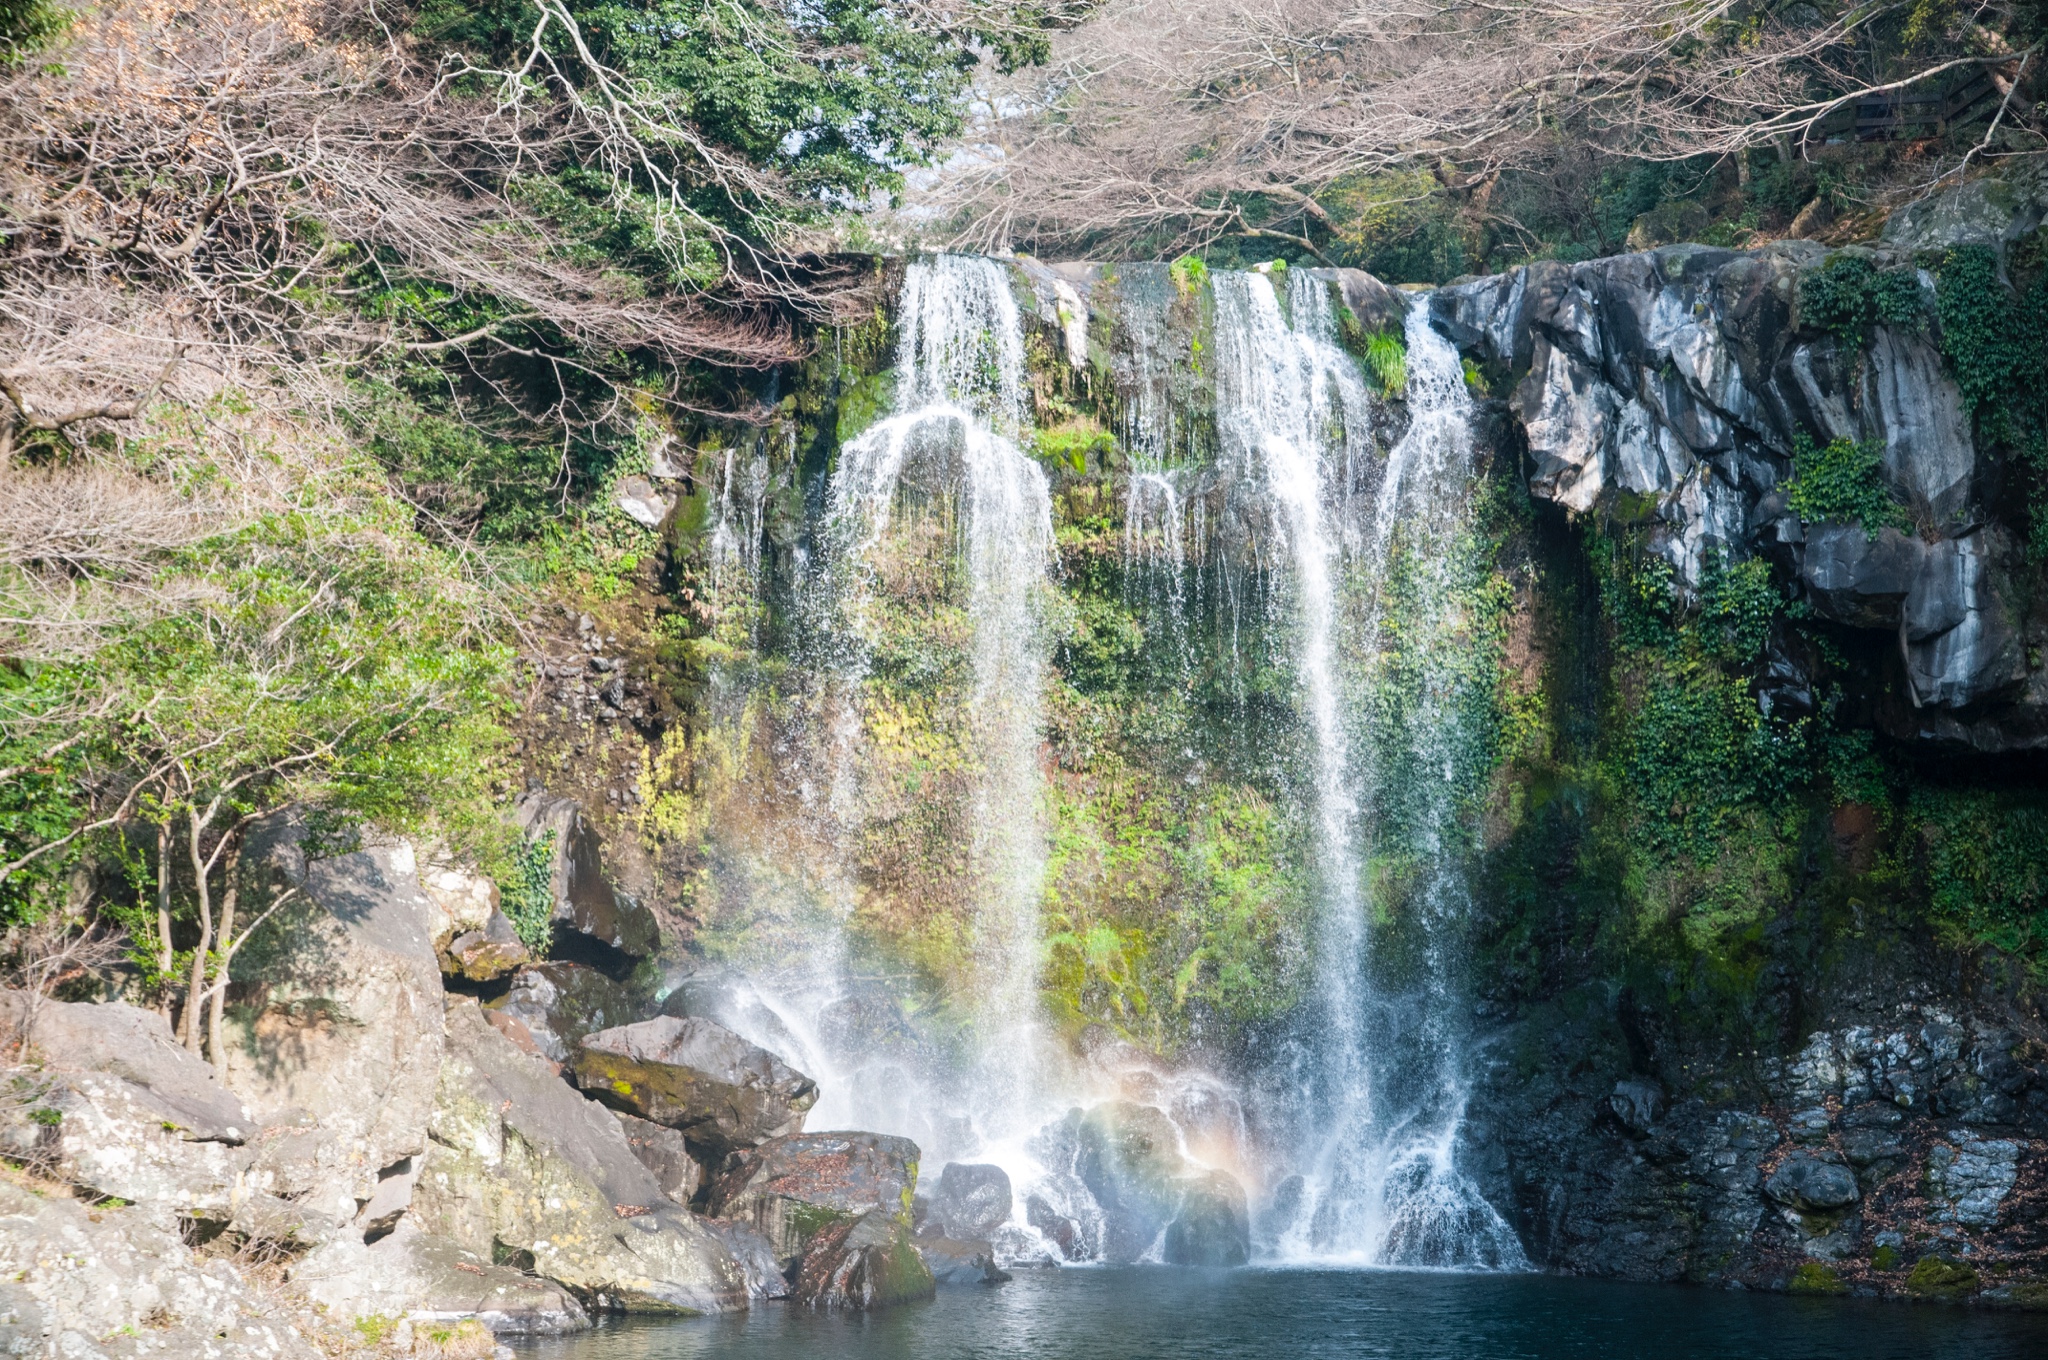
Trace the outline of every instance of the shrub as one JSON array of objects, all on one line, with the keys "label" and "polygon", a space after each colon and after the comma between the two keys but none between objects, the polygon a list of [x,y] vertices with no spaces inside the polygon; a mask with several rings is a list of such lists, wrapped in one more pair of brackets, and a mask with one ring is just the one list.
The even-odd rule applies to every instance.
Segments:
[{"label": "shrub", "polygon": [[1881,445],[1873,441],[1857,442],[1839,438],[1818,449],[1802,434],[1795,442],[1793,479],[1788,488],[1789,507],[1805,522],[1860,524],[1873,539],[1883,527],[1909,528],[1910,522],[1883,477]]}]

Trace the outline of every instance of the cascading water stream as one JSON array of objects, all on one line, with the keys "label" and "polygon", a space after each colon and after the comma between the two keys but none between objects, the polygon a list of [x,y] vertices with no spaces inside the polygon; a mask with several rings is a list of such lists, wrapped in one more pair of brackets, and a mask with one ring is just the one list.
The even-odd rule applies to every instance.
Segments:
[{"label": "cascading water stream", "polygon": [[[1526,1264],[1512,1233],[1455,1165],[1465,1097],[1451,1015],[1450,953],[1463,887],[1437,833],[1403,849],[1423,864],[1420,984],[1399,996],[1379,993],[1361,871],[1374,835],[1360,808],[1373,809],[1388,771],[1398,769],[1449,786],[1455,776],[1451,714],[1421,709],[1398,750],[1396,734],[1366,730],[1355,748],[1347,714],[1372,711],[1346,663],[1355,656],[1369,668],[1379,659],[1395,555],[1424,585],[1441,580],[1471,476],[1470,404],[1455,349],[1433,331],[1419,303],[1406,319],[1409,429],[1389,453],[1364,524],[1352,505],[1367,455],[1371,400],[1354,361],[1337,345],[1326,280],[1297,274],[1285,316],[1267,278],[1249,273],[1216,277],[1220,424],[1225,462],[1266,494],[1272,557],[1261,566],[1284,576],[1296,633],[1295,659],[1313,755],[1314,813],[1323,903],[1317,939],[1318,1015],[1294,1115],[1302,1177],[1275,1249],[1281,1256],[1406,1265],[1513,1267]],[[1457,644],[1448,591],[1437,590],[1427,604],[1438,612],[1424,664],[1445,662]],[[1435,827],[1458,815],[1451,798],[1432,795],[1421,824]],[[1346,589],[1364,592],[1358,623],[1347,631]]]},{"label": "cascading water stream", "polygon": [[854,772],[860,723],[858,693],[867,669],[874,563],[909,475],[955,502],[967,574],[972,684],[969,707],[979,772],[974,788],[972,860],[977,888],[974,943],[980,1050],[969,1103],[983,1127],[1007,1123],[1030,1102],[1037,1024],[1038,911],[1044,867],[1039,765],[1046,642],[1039,614],[1052,552],[1051,501],[1045,472],[1019,448],[1026,427],[1022,322],[1001,267],[986,259],[942,255],[910,266],[901,300],[895,412],[842,448],[827,508],[840,647],[837,682],[846,696],[834,747],[835,783],[853,816],[858,816]]}]

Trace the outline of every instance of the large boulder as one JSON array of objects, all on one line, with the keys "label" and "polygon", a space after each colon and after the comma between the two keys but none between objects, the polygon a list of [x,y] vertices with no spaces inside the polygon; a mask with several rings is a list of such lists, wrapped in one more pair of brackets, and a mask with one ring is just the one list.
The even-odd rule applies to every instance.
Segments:
[{"label": "large boulder", "polygon": [[1181,1201],[1174,1219],[1168,1224],[1162,1242],[1162,1259],[1170,1264],[1197,1266],[1242,1266],[1249,1261],[1249,1215],[1246,1193],[1237,1180],[1225,1171],[1213,1170],[1184,1177]]},{"label": "large boulder", "polygon": [[87,1360],[138,1360],[142,1357],[205,1357],[209,1360],[319,1360],[320,1354],[280,1312],[274,1297],[248,1286],[226,1260],[199,1261],[175,1227],[137,1207],[117,1208],[32,1192],[16,1183],[0,1182],[0,1281],[0,1314],[12,1314],[13,1343],[5,1353]]},{"label": "large boulder", "polygon": [[313,859],[292,830],[249,848],[254,863],[270,865],[302,892],[235,960],[234,973],[247,998],[231,1008],[226,1085],[261,1117],[265,1128],[251,1172],[251,1186],[344,1221],[352,1220],[388,1178],[426,1150],[426,1128],[442,1060],[442,976],[428,929],[432,907],[421,887],[411,846],[399,842]]},{"label": "large boulder", "polygon": [[551,854],[550,890],[554,905],[552,918],[557,928],[574,931],[595,942],[635,957],[650,954],[659,946],[659,925],[651,911],[614,887],[604,871],[601,840],[574,799],[552,796],[540,790],[530,790],[516,803],[515,816],[529,842],[545,842]]},{"label": "large boulder", "polygon": [[1075,1170],[1106,1214],[1104,1255],[1114,1261],[1134,1261],[1147,1252],[1176,1215],[1181,1199],[1180,1179],[1189,1169],[1179,1150],[1179,1134],[1167,1114],[1153,1106],[1112,1101],[1095,1107],[1084,1115],[1077,1128]]},{"label": "large boulder", "polygon": [[417,1322],[445,1322],[474,1317],[497,1335],[553,1335],[588,1328],[590,1319],[574,1295],[562,1285],[493,1263],[491,1259],[406,1223],[369,1245],[356,1235],[341,1236],[312,1250],[292,1265],[291,1282],[330,1316],[350,1323],[363,1318],[402,1318]]},{"label": "large boulder", "polygon": [[610,1106],[680,1131],[700,1156],[715,1160],[737,1150],[801,1131],[804,1117],[819,1096],[815,1082],[712,1020],[663,1017],[585,1035],[570,1069],[579,1087]]},{"label": "large boulder", "polygon": [[727,1169],[711,1185],[708,1208],[713,1215],[747,1223],[768,1240],[785,1272],[805,1256],[813,1239],[826,1225],[847,1224],[877,1209],[898,1220],[907,1233],[917,1177],[919,1150],[909,1139],[862,1132],[823,1132],[782,1137],[736,1154]]},{"label": "large boulder", "polygon": [[672,1201],[632,1149],[615,1115],[564,1084],[543,1060],[524,1052],[489,1023],[473,1000],[453,1000],[446,1019],[448,1052],[430,1125],[431,1142],[412,1195],[410,1216],[423,1231],[445,1237],[467,1252],[519,1266],[564,1284],[596,1307],[640,1312],[703,1313],[742,1307],[750,1296],[746,1274],[715,1233]]},{"label": "large boulder", "polygon": [[989,1238],[1010,1219],[1014,1203],[1010,1178],[1001,1167],[988,1164],[948,1163],[943,1167],[930,1197],[921,1201],[923,1209],[920,1231],[939,1236],[971,1241]]},{"label": "large boulder", "polygon": [[644,1014],[648,1003],[638,990],[582,963],[552,961],[520,968],[503,997],[491,1003],[489,1010],[501,1027],[517,1039],[522,1032],[534,1050],[554,1063],[571,1062],[582,1039],[589,1033],[630,1023]]},{"label": "large boulder", "polygon": [[[8,1155],[93,1194],[128,1201],[165,1221],[176,1217],[226,1223],[236,1215],[254,1153],[245,1144],[257,1127],[252,1115],[216,1079],[212,1067],[177,1043],[162,1016],[120,1003],[78,1004],[44,1001],[36,1009],[30,1045],[44,1066],[18,1069],[10,1077],[16,1096],[0,1114],[0,1146]],[[0,993],[0,1022],[17,1028],[27,1023],[30,999],[21,992]]]}]

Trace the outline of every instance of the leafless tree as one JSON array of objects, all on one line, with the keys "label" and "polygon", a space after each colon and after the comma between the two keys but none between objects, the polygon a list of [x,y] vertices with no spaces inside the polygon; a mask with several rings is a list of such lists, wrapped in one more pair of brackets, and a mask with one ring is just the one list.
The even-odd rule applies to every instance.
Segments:
[{"label": "leafless tree", "polygon": [[[0,464],[23,440],[133,419],[160,396],[189,398],[224,385],[258,391],[314,381],[374,354],[429,355],[487,370],[490,360],[512,355],[571,371],[588,355],[628,349],[663,363],[767,367],[801,352],[792,318],[829,316],[848,303],[848,282],[776,235],[772,216],[796,200],[779,178],[697,135],[672,99],[607,69],[590,51],[560,0],[535,0],[533,35],[520,65],[496,71],[422,48],[384,25],[374,0],[121,0],[82,10],[61,49],[0,75]],[[566,164],[595,168],[612,187],[612,208],[646,213],[659,243],[699,284],[658,290],[589,262],[534,189]],[[414,283],[478,301],[478,322],[453,329],[367,311],[353,302],[374,287]],[[709,184],[724,192],[742,218],[712,219],[693,209],[691,193]]]},{"label": "leafless tree", "polygon": [[1449,189],[1484,194],[1503,171],[1540,165],[1567,139],[1612,155],[1668,160],[1773,147],[1786,157],[1807,154],[1856,105],[1983,72],[2003,95],[2002,126],[2031,146],[2045,146],[2022,86],[2041,65],[2032,47],[2017,47],[2001,33],[2002,10],[1963,7],[1943,30],[1900,41],[1912,5],[1760,7],[1740,0],[1111,0],[1099,16],[1059,40],[1049,74],[989,91],[984,148],[939,179],[920,210],[940,213],[957,245],[1088,245],[1111,250],[1141,241],[1170,251],[1234,232],[1281,237],[1314,251],[1307,224],[1329,220],[1319,195],[1345,180],[1384,171],[1428,169]]}]

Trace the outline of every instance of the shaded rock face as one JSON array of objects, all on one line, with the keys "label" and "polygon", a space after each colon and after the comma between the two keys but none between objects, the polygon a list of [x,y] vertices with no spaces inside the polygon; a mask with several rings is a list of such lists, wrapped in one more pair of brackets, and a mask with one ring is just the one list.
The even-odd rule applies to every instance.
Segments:
[{"label": "shaded rock face", "polygon": [[657,1179],[635,1153],[614,1113],[578,1095],[537,1057],[522,1052],[487,1022],[476,1003],[457,999],[447,1010],[448,1055],[430,1125],[430,1142],[408,1212],[420,1229],[494,1261],[510,1261],[572,1288],[589,1308],[674,1313],[713,1312],[744,1306],[749,1294],[746,1273],[716,1234],[668,1198]]},{"label": "shaded rock face", "polygon": [[[1903,702],[1879,709],[1879,722],[1895,737],[1996,751],[2048,748],[2048,683],[2028,667],[2026,653],[2048,641],[2022,614],[2040,573],[2022,560],[2013,531],[1989,519],[2003,473],[1976,450],[1961,395],[1941,366],[1932,316],[1922,332],[1877,326],[1865,355],[1840,353],[1832,337],[1801,325],[1799,277],[1822,264],[1828,252],[1806,242],[1780,242],[1750,253],[1681,245],[1578,264],[1547,262],[1430,294],[1431,319],[1461,350],[1507,370],[1515,381],[1506,404],[1528,440],[1531,494],[1576,514],[1599,513],[1646,525],[1648,549],[1668,560],[1685,590],[1697,589],[1711,559],[1727,564],[1764,554],[1792,573],[1821,617],[1894,636]],[[1882,449],[1883,475],[1914,521],[1915,532],[1867,534],[1861,525],[1803,523],[1790,511],[1785,487],[1797,439],[1872,441]],[[1878,265],[1910,266],[1909,253],[1878,251]],[[1900,227],[1914,241],[1935,227]]]},{"label": "shaded rock face", "polygon": [[817,1084],[771,1054],[708,1019],[661,1017],[585,1035],[571,1066],[574,1079],[585,1092],[611,1106],[680,1131],[700,1156],[715,1160],[734,1151],[801,1131],[805,1112],[818,1100]]},{"label": "shaded rock face", "polygon": [[688,1205],[694,1198],[703,1181],[702,1166],[691,1156],[682,1134],[672,1129],[614,1109],[614,1113],[634,1154],[654,1176],[663,1193],[678,1204]]},{"label": "shaded rock face", "polygon": [[538,790],[525,793],[515,807],[516,818],[530,841],[547,837],[553,849],[551,892],[555,903],[553,917],[558,929],[568,929],[630,956],[645,956],[659,945],[659,926],[652,912],[615,888],[604,872],[600,839],[573,799],[554,797]]},{"label": "shaded rock face", "polygon": [[729,1167],[713,1182],[707,1208],[712,1215],[746,1223],[768,1240],[782,1269],[789,1270],[808,1253],[812,1240],[827,1226],[847,1223],[878,1210],[908,1230],[918,1171],[919,1148],[908,1139],[870,1133],[828,1132],[781,1137],[735,1155]]},{"label": "shaded rock face", "polygon": [[350,1221],[375,1193],[386,1171],[423,1152],[442,1056],[442,977],[428,929],[432,907],[421,887],[411,847],[402,842],[309,861],[288,830],[249,852],[302,886],[304,897],[236,958],[235,976],[252,980],[250,1000],[232,1008],[226,1085],[262,1118],[265,1127],[250,1174],[252,1188],[303,1204],[340,1221]]},{"label": "shaded rock face", "polygon": [[9,1329],[32,1345],[16,1354],[63,1356],[68,1360],[121,1360],[144,1356],[205,1356],[220,1360],[317,1360],[320,1354],[224,1261],[198,1261],[174,1228],[139,1208],[91,1208],[75,1200],[35,1195],[13,1184],[0,1183],[0,1277],[9,1283],[0,1287],[0,1337]]},{"label": "shaded rock face", "polygon": [[[1904,1295],[1911,1266],[1923,1255],[1967,1249],[1979,1271],[2003,1261],[2023,1280],[2048,1248],[2048,1225],[2038,1213],[2040,1187],[2048,1184],[2048,1065],[2012,1021],[1894,997],[1923,990],[1909,982],[1866,986],[1832,1000],[1841,1016],[1814,1030],[1792,1056],[1716,1066],[1684,1046],[1686,1037],[1634,1030],[1627,1014],[1574,1003],[1537,1006],[1487,1043],[1469,1118],[1502,1158],[1485,1190],[1506,1206],[1532,1259],[1549,1270],[1782,1289],[1802,1263],[1818,1257],[1852,1289]],[[1677,1094],[1647,1104],[1627,1093],[1632,1086]],[[1643,1062],[1666,1071],[1665,1083],[1640,1073]]]},{"label": "shaded rock face", "polygon": [[571,1061],[582,1038],[593,1032],[630,1023],[645,1011],[645,1000],[637,991],[586,965],[570,962],[549,962],[526,966],[516,973],[506,995],[491,1004],[490,1011],[518,1024],[538,1053],[557,1064]]},{"label": "shaded rock face", "polygon": [[1012,1186],[1008,1175],[999,1165],[950,1163],[944,1166],[929,1199],[919,1201],[923,1212],[919,1231],[940,1237],[972,1241],[987,1239],[1010,1219],[1013,1206]]},{"label": "shaded rock face", "polygon": [[1027,1218],[1065,1251],[1064,1239],[1073,1238],[1113,1262],[1133,1262],[1153,1255],[1169,1264],[1244,1264],[1250,1257],[1249,1215],[1243,1188],[1226,1172],[1200,1169],[1181,1154],[1179,1132],[1165,1111],[1146,1105],[1120,1100],[1073,1113],[1039,1133],[1032,1150],[1047,1167],[1073,1174],[1085,1187],[1101,1214],[1099,1225],[1080,1222],[1047,1202],[1027,1202]]},{"label": "shaded rock face", "polygon": [[986,1240],[964,1240],[920,1234],[913,1239],[913,1244],[937,1284],[941,1286],[997,1284],[1007,1282],[1011,1277],[997,1266],[993,1246]]}]

